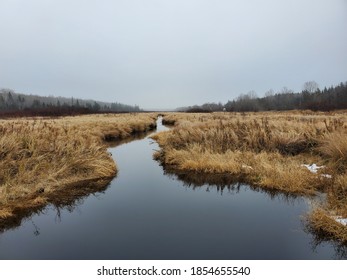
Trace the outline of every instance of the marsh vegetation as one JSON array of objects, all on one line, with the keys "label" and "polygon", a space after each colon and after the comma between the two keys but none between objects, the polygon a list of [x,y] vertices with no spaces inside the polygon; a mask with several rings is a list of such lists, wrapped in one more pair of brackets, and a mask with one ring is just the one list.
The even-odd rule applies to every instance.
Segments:
[{"label": "marsh vegetation", "polygon": [[[253,245],[248,248],[257,248],[259,241],[245,234],[245,218],[249,232],[256,232],[261,235],[265,248],[259,248],[259,255],[252,253],[246,254],[241,247],[231,252],[216,251],[214,247],[203,246],[206,254],[199,257],[216,258],[299,258],[326,258],[331,252],[322,252],[314,256],[308,239],[314,237],[314,245],[327,240],[334,246],[338,258],[346,258],[346,226],[341,222],[346,216],[346,112],[324,113],[313,113],[309,111],[292,111],[279,113],[206,113],[202,114],[164,113],[163,123],[171,126],[169,130],[159,127],[163,131],[150,135],[160,146],[140,132],[148,132],[156,127],[157,114],[104,114],[89,116],[54,118],[30,118],[2,120],[0,124],[1,138],[1,205],[0,230],[7,236],[6,230],[21,226],[23,233],[21,240],[27,235],[28,224],[44,231],[54,227],[59,234],[70,238],[71,223],[67,227],[55,225],[41,225],[42,213],[60,217],[63,212],[76,211],[76,201],[80,209],[88,209],[89,216],[83,219],[86,227],[97,234],[88,235],[88,245],[97,236],[118,248],[111,255],[108,249],[93,249],[89,255],[77,250],[75,258],[94,258],[97,251],[98,258],[134,258],[140,256],[136,248],[145,247],[143,237],[150,247],[154,238],[171,238],[169,242],[155,248],[152,255],[146,248],[143,258],[157,258],[164,255],[168,258],[182,258],[181,252],[172,253],[171,242],[182,249],[187,257],[196,258],[195,250],[200,247],[206,233],[219,246],[225,247],[224,242],[219,243],[211,234],[217,230],[224,233],[227,240],[231,235]],[[274,249],[273,238],[264,238],[268,234],[287,239],[293,249],[304,245],[309,249],[267,253],[269,246]],[[42,255],[52,257],[48,244],[40,245],[29,237],[31,246],[39,246]],[[306,213],[305,224],[309,234],[303,232],[299,221],[302,213]],[[179,243],[181,233],[175,232],[184,225],[186,242]],[[16,243],[9,242],[4,249],[3,256],[12,251]],[[99,194],[104,198],[96,203],[90,194]],[[223,200],[208,194],[215,191],[223,196]],[[177,188],[177,184],[192,190],[194,194]],[[152,155],[162,164],[163,169],[152,159]],[[134,249],[128,256],[125,247]],[[118,175],[117,161],[122,164]],[[114,236],[121,238],[119,243],[114,241]],[[215,222],[222,212],[224,218]],[[75,222],[79,224],[82,217],[78,216]],[[68,252],[64,252],[63,258],[70,256]],[[117,149],[107,148],[117,144]],[[196,228],[201,228],[201,233],[196,233]],[[299,232],[293,233],[292,226]],[[234,240],[229,245],[235,247]],[[188,229],[192,222],[195,226]],[[135,238],[129,240],[129,234]],[[203,195],[200,190],[207,190]]]},{"label": "marsh vegetation", "polygon": [[[43,209],[24,219],[18,224],[13,224],[0,234],[0,259],[166,259],[316,259],[347,258],[343,248],[335,246],[331,241],[327,242],[306,231],[300,217],[309,210],[309,198],[276,191],[267,191],[263,188],[251,186],[234,180],[233,176],[217,174],[204,176],[200,173],[165,169],[152,159],[153,151],[160,148],[150,137],[155,131],[150,134],[143,134],[113,142],[108,149],[119,170],[116,177],[104,188],[89,187],[89,193],[81,192],[84,188],[74,188],[76,193],[67,192],[63,195],[55,193],[60,200],[56,200]],[[157,123],[157,132],[164,129],[159,119]]]},{"label": "marsh vegetation", "polygon": [[61,196],[61,190],[71,190],[90,185],[106,185],[118,173],[116,164],[107,150],[107,141],[126,138],[137,133],[147,131],[155,128],[156,114],[103,114],[58,118],[27,118],[0,120],[0,219],[3,221],[9,218],[13,218],[24,211],[41,207],[57,199]]},{"label": "marsh vegetation", "polygon": [[310,226],[313,230],[324,234],[343,243],[347,243],[347,228],[345,223],[347,216],[347,118],[345,112],[325,113],[314,113],[310,111],[290,111],[286,112],[240,113],[223,113],[169,114],[165,116],[164,123],[175,124],[172,130],[156,134],[153,138],[159,143],[161,150],[156,152],[154,156],[165,166],[173,170],[192,172],[208,175],[227,174],[236,180],[269,190],[280,191],[285,193],[310,196],[314,196],[318,193],[325,193],[327,198],[324,204],[315,204],[312,211],[308,216]]}]

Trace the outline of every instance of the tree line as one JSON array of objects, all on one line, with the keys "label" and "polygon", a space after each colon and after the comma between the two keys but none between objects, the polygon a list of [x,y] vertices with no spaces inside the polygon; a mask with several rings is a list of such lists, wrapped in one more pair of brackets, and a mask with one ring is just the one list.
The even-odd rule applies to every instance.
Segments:
[{"label": "tree line", "polygon": [[37,115],[52,116],[86,114],[105,112],[137,112],[142,111],[137,105],[133,106],[115,102],[112,103],[89,100],[62,97],[30,95],[16,93],[12,90],[8,89],[0,89],[0,115],[5,116],[33,116]]},{"label": "tree line", "polygon": [[315,81],[309,81],[304,84],[301,92],[295,92],[285,87],[279,92],[275,93],[272,89],[266,92],[264,97],[258,97],[254,91],[251,91],[246,94],[241,94],[235,99],[224,104],[220,103],[206,103],[199,106],[197,105],[179,109],[180,111],[195,112],[232,111],[230,112],[269,111],[274,110],[278,111],[287,110],[295,110],[332,111],[332,110],[347,109],[347,82],[335,86],[327,87],[321,90]]}]

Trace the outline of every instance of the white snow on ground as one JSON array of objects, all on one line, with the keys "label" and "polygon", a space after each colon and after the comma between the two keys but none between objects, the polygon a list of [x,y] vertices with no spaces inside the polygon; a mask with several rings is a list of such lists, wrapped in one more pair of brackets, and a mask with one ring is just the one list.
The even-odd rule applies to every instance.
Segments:
[{"label": "white snow on ground", "polygon": [[337,216],[333,217],[335,221],[345,226],[347,226],[347,218],[343,218],[340,216]]},{"label": "white snow on ground", "polygon": [[325,167],[326,166],[319,166],[315,164],[310,165],[306,164],[304,164],[300,165],[306,167],[309,171],[313,173],[317,173],[318,170]]},{"label": "white snow on ground", "polygon": [[[306,164],[302,164],[301,166],[305,167],[311,172],[316,174],[317,173],[319,169],[324,168],[326,167],[324,166],[319,166],[315,164],[310,165]],[[322,177],[328,178],[332,178],[332,176],[328,174],[321,174]]]},{"label": "white snow on ground", "polygon": [[[310,165],[306,164],[302,164],[301,166],[305,167],[311,172],[317,174],[318,170],[322,168],[325,168],[325,166],[319,166],[315,164]],[[335,221],[343,225],[343,226],[347,226],[347,218],[344,218],[340,216],[331,216]],[[321,174],[322,177],[328,178],[332,178],[332,176],[328,174]]]}]

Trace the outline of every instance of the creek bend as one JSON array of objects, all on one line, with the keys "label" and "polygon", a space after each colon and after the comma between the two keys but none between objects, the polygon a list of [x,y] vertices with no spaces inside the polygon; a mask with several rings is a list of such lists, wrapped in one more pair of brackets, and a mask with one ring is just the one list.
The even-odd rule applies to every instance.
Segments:
[{"label": "creek bend", "polygon": [[[331,242],[318,242],[315,236],[305,230],[302,218],[310,208],[308,199],[289,197],[279,194],[270,194],[242,184],[230,184],[225,186],[226,182],[203,183],[197,174],[192,180],[188,174],[179,175],[165,171],[151,156],[158,146],[148,135],[136,136],[133,140],[109,149],[116,161],[119,171],[117,177],[102,191],[76,201],[72,204],[59,207],[48,206],[41,212],[23,220],[20,226],[7,230],[0,235],[0,259],[325,259],[346,258],[346,254],[339,251]],[[166,130],[158,118],[157,131]]]}]

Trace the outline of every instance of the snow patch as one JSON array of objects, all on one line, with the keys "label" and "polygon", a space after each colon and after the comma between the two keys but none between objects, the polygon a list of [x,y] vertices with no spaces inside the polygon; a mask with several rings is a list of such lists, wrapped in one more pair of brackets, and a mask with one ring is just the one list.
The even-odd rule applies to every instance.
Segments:
[{"label": "snow patch", "polygon": [[337,222],[343,225],[343,226],[347,226],[347,218],[343,218],[340,216],[333,216],[332,218]]},{"label": "snow patch", "polygon": [[[324,166],[319,166],[315,164],[310,165],[306,164],[301,164],[301,166],[305,167],[312,173],[313,173],[317,174],[318,170],[326,167]],[[321,174],[321,176],[327,178],[331,179],[332,177],[332,175],[328,174]]]},{"label": "snow patch", "polygon": [[306,164],[302,164],[301,166],[306,167],[309,171],[313,173],[317,173],[319,169],[324,168],[326,167],[324,166],[319,166],[315,164],[310,165]]}]

